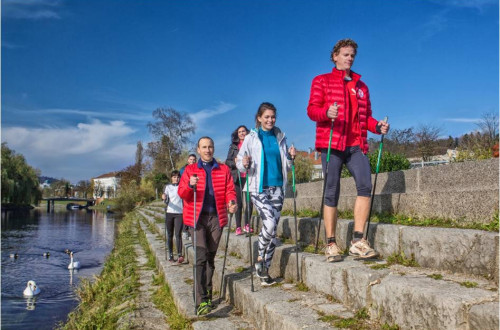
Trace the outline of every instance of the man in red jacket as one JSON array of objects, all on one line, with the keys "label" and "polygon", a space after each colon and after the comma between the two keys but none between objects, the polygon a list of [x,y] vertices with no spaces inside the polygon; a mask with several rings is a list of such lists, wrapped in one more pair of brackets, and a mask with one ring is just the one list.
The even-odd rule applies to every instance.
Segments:
[{"label": "man in red jacket", "polygon": [[[199,162],[187,166],[178,187],[178,195],[184,200],[183,213],[183,220],[185,225],[189,227],[190,235],[194,238],[194,231],[196,227],[196,251],[197,259],[195,263],[196,280],[195,287],[195,295],[197,315],[204,315],[210,312],[212,305],[212,279],[215,268],[214,261],[223,228],[228,223],[227,211],[233,213],[237,210],[236,197],[233,181],[229,167],[224,164],[220,164],[213,158],[214,150],[213,140],[209,137],[203,137],[198,140],[197,151],[200,156]],[[194,206],[196,202],[196,214],[194,214]],[[194,199],[194,191],[196,191],[196,201]]]},{"label": "man in red jacket", "polygon": [[334,121],[331,148],[331,157],[328,163],[328,175],[325,190],[324,215],[325,229],[327,236],[326,257],[329,262],[342,261],[340,250],[336,244],[335,233],[337,218],[337,207],[340,189],[340,174],[344,162],[356,181],[357,196],[354,208],[354,231],[349,254],[361,259],[373,258],[379,255],[363,237],[364,229],[369,212],[371,191],[371,174],[369,161],[366,155],[368,151],[367,130],[377,134],[386,134],[389,129],[389,125],[383,121],[378,121],[372,117],[372,113],[368,87],[360,80],[361,76],[351,70],[357,51],[357,45],[352,39],[344,39],[337,42],[331,53],[331,60],[336,64],[332,72],[315,77],[312,84],[307,112],[310,119],[316,122],[316,149],[321,152],[323,168],[325,173],[328,146],[332,121]]}]

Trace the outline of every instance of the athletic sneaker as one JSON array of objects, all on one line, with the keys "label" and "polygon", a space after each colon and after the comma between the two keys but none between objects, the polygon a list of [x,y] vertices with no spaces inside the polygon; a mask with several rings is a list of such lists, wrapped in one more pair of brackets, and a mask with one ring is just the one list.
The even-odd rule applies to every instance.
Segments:
[{"label": "athletic sneaker", "polygon": [[242,231],[241,227],[237,227],[235,233],[237,235],[242,235]]},{"label": "athletic sneaker", "polygon": [[325,255],[328,262],[335,262],[342,261],[341,251],[340,250],[336,243],[331,243],[327,245],[325,249]]},{"label": "athletic sneaker", "polygon": [[178,259],[177,263],[178,262],[180,264],[182,264],[184,261],[184,257],[183,256],[179,256]]},{"label": "athletic sneaker", "polygon": [[261,286],[271,286],[275,284],[276,284],[276,282],[272,277],[268,276],[267,278],[262,278],[260,279],[261,283]]},{"label": "athletic sneaker", "polygon": [[198,306],[197,311],[197,316],[204,315],[208,314],[210,311],[210,307],[208,303],[209,302],[203,302]]},{"label": "athletic sneaker", "polygon": [[250,228],[249,224],[246,224],[244,228],[244,232],[249,233],[253,233],[253,229],[251,228]]},{"label": "athletic sneaker", "polygon": [[168,259],[169,262],[175,262],[175,260],[173,256],[174,255],[170,255]]},{"label": "athletic sneaker", "polygon": [[354,243],[352,242],[351,241],[351,246],[349,250],[349,255],[354,256],[356,260],[357,259],[365,259],[374,258],[379,256],[379,253],[374,250],[374,249],[370,247],[370,245],[368,241],[364,239],[362,239]]},{"label": "athletic sneaker", "polygon": [[268,271],[267,267],[264,266],[263,262],[259,261],[255,263],[256,274],[258,278],[265,279],[269,278]]}]

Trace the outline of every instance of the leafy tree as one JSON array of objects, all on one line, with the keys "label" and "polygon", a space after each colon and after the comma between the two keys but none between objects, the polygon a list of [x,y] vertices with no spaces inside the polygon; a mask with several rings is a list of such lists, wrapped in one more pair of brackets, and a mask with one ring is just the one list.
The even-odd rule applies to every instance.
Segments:
[{"label": "leafy tree", "polygon": [[7,145],[4,141],[1,146],[1,197],[2,203],[10,203],[16,205],[37,204],[42,197],[42,193],[39,187],[39,183],[38,176],[40,175],[40,171],[35,169],[27,164],[23,155],[19,154],[7,147]]},{"label": "leafy tree", "polygon": [[[312,160],[308,157],[306,157],[301,153],[297,153],[294,163],[295,169],[296,183],[310,182],[311,180],[314,168]],[[288,181],[291,185],[293,180],[291,171],[288,174]]]},{"label": "leafy tree", "polygon": [[78,182],[75,188],[80,194],[81,196],[79,197],[87,198],[92,195],[92,193],[91,184],[89,180],[82,180]]}]

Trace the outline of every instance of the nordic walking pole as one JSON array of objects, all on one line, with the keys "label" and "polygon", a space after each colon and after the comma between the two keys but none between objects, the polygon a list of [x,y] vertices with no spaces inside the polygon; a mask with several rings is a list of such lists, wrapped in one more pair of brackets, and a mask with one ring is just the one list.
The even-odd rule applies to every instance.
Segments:
[{"label": "nordic walking pole", "polygon": [[[194,188],[194,220],[193,241],[194,253],[193,274],[194,280],[193,293],[194,305],[195,315],[197,315],[196,302],[196,294],[197,278],[196,274],[197,254],[197,250],[196,243],[197,245],[196,224],[196,200],[197,198],[196,193],[197,187],[196,185],[192,188]],[[197,177],[197,174],[193,174],[194,177]]]},{"label": "nordic walking pole", "polygon": [[[222,270],[222,275],[220,288],[219,293],[219,302],[220,302],[222,294],[222,291],[224,287],[224,275],[226,262],[228,246],[230,233],[231,227],[231,223],[232,217],[234,217],[234,214],[232,214],[232,216],[229,216],[228,231],[227,230],[226,243],[224,257],[223,265]],[[235,204],[235,201],[232,200],[231,202],[230,200],[230,204],[233,205]]]},{"label": "nordic walking pole", "polygon": [[[245,211],[248,224],[250,224],[249,203],[250,203],[249,186],[249,178],[248,173],[249,165],[247,165],[246,168],[246,189],[247,187],[246,196],[246,209]],[[253,259],[252,246],[251,235],[250,230],[247,234],[249,239],[249,251],[250,257],[251,285],[251,292],[254,292],[253,268]],[[244,156],[247,157],[248,155],[246,151]]]},{"label": "nordic walking pole", "polygon": [[[383,146],[384,134],[381,135],[381,140],[379,146],[378,156],[377,160],[376,169],[373,187],[371,198],[369,213],[367,221],[365,225],[364,235],[363,237],[366,241],[368,238],[368,234],[371,216],[373,205],[376,186],[379,169]],[[387,123],[388,119],[387,115],[383,120],[386,124]]]},{"label": "nordic walking pole", "polygon": [[[326,164],[324,181],[323,188],[321,204],[320,214],[317,233],[315,249],[315,253],[317,253],[318,248],[320,231],[321,227],[321,219],[323,218],[324,212],[324,208],[325,190],[327,181],[329,164],[331,149],[331,144],[334,125],[334,121],[332,118],[331,122],[330,133],[328,147],[327,157]],[[337,106],[337,102],[335,102],[334,105]],[[326,235],[326,230],[325,233]]]},{"label": "nordic walking pole", "polygon": [[[299,254],[298,237],[298,227],[297,220],[296,199],[296,195],[295,174],[295,168],[294,164],[295,156],[293,156],[292,159],[292,172],[293,194],[294,207],[295,229],[295,238],[296,262],[297,278],[297,282],[300,282],[299,265],[299,259],[298,252]],[[292,148],[294,148],[293,142],[292,144]]]}]

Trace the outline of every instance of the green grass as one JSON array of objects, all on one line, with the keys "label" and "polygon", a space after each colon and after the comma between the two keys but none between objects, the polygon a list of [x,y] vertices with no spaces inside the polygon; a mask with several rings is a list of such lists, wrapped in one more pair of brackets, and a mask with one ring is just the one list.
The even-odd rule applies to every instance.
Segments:
[{"label": "green grass", "polygon": [[468,288],[474,288],[478,286],[478,283],[469,281],[463,281],[465,282],[461,282],[460,285],[465,287]]},{"label": "green grass", "polygon": [[77,290],[77,295],[80,301],[78,307],[68,315],[67,324],[59,324],[58,327],[62,329],[114,329],[119,318],[124,313],[130,313],[135,309],[134,298],[138,295],[139,279],[137,268],[136,256],[134,246],[137,241],[137,236],[132,230],[138,216],[134,213],[125,216],[123,220],[118,223],[115,245],[111,253],[106,260],[101,274],[92,281],[83,279]]},{"label": "green grass", "polygon": [[234,252],[230,252],[229,255],[238,259],[241,259],[242,257],[241,255],[233,251]]},{"label": "green grass", "polygon": [[296,288],[298,291],[307,292],[309,291],[309,289],[303,282],[299,282],[296,286]]},{"label": "green grass", "polygon": [[370,268],[376,270],[385,269],[389,267],[390,266],[386,263],[382,263],[380,264],[375,264],[370,266]]},{"label": "green grass", "polygon": [[436,280],[440,280],[444,277],[440,274],[436,273],[429,275],[426,276],[428,277]]},{"label": "green grass", "polygon": [[236,268],[235,271],[236,273],[240,273],[246,270],[246,268],[241,266],[240,266]]},{"label": "green grass", "polygon": [[[436,218],[427,218],[398,214],[383,213],[373,214],[371,218],[371,222],[376,222],[390,224],[414,226],[435,227],[452,228],[471,229],[475,229],[496,232],[500,230],[499,211],[496,210],[490,222],[486,223],[468,222],[464,222],[456,220],[434,217]],[[315,211],[308,209],[304,209],[297,212],[297,216],[301,218],[317,218],[320,216],[319,211]],[[338,211],[338,217],[344,219],[353,219],[354,215],[352,211]],[[283,210],[281,214],[284,216],[293,216],[294,214],[292,210]]]},{"label": "green grass", "polygon": [[387,262],[388,266],[395,264],[400,264],[404,266],[411,267],[419,267],[419,265],[415,260],[413,254],[412,254],[411,258],[407,258],[403,251],[399,254],[395,253],[387,257]]},{"label": "green grass", "polygon": [[346,329],[368,329],[372,328],[366,322],[369,318],[368,311],[364,308],[356,312],[354,317],[347,318],[343,318],[339,316],[333,315],[325,315],[324,313],[320,313],[320,321],[326,322],[337,328]]},{"label": "green grass", "polygon": [[171,329],[192,329],[192,322],[181,314],[179,312],[175,304],[170,288],[166,282],[163,273],[159,275],[160,288],[152,294],[152,300],[156,307],[162,311],[166,316],[166,320]]},{"label": "green grass", "polygon": [[381,327],[381,330],[398,330],[401,328],[397,325],[389,325],[388,323],[384,323]]}]

